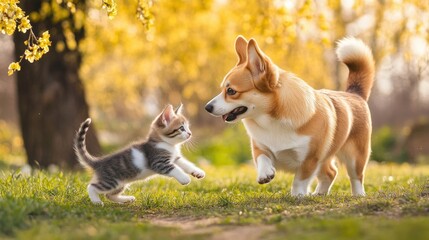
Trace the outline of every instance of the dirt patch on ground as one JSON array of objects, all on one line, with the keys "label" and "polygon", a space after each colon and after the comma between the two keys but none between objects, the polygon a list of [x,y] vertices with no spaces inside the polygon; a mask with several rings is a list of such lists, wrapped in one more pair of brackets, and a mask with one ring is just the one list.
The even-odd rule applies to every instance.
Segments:
[{"label": "dirt patch on ground", "polygon": [[220,220],[221,219],[215,218],[208,218],[200,219],[181,217],[155,217],[153,218],[147,219],[150,223],[157,226],[168,227],[178,228],[184,230],[195,230],[202,227],[207,227],[219,224]]},{"label": "dirt patch on ground", "polygon": [[208,239],[215,240],[223,240],[227,239],[242,240],[253,240],[262,239],[265,234],[271,232],[275,230],[275,226],[269,225],[248,225],[244,226],[234,225],[224,225],[220,224],[220,219],[218,218],[193,219],[189,218],[167,218],[156,217],[149,219],[147,219],[150,223],[156,226],[177,228],[183,231],[187,235],[195,235],[206,234],[212,236]]},{"label": "dirt patch on ground", "polygon": [[225,227],[218,232],[215,232],[210,239],[213,240],[223,240],[227,239],[240,240],[253,240],[264,239],[264,235],[275,230],[275,227],[271,225],[249,225],[245,226],[231,226]]}]

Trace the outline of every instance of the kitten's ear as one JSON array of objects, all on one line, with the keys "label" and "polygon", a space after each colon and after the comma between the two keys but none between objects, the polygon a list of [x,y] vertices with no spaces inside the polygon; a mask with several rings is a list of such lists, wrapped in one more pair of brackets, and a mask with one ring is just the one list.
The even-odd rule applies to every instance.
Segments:
[{"label": "kitten's ear", "polygon": [[157,121],[158,126],[163,127],[165,127],[169,125],[174,114],[173,108],[170,104],[166,106],[158,118]]},{"label": "kitten's ear", "polygon": [[183,104],[181,103],[179,106],[179,108],[178,106],[174,112],[176,114],[182,114]]}]

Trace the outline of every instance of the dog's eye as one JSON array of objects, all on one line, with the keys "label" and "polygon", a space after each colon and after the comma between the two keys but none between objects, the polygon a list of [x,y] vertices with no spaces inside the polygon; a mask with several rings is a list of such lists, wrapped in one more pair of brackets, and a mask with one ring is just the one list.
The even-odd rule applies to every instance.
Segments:
[{"label": "dog's eye", "polygon": [[228,96],[229,95],[235,95],[236,93],[236,91],[235,90],[231,88],[227,88],[226,92]]}]

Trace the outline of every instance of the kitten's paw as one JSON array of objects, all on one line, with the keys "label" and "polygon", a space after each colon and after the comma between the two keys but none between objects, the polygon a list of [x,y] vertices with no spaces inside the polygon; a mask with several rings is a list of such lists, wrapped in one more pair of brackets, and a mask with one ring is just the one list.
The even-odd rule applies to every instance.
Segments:
[{"label": "kitten's paw", "polygon": [[205,177],[205,172],[201,169],[198,169],[194,170],[191,174],[192,176],[198,179],[201,179]]},{"label": "kitten's paw", "polygon": [[191,182],[191,178],[187,175],[184,175],[176,178],[179,183],[183,185],[187,185]]},{"label": "kitten's paw", "polygon": [[275,176],[275,169],[273,167],[265,169],[266,170],[261,173],[260,173],[257,179],[258,183],[261,184],[265,184],[270,182]]},{"label": "kitten's paw", "polygon": [[135,201],[135,197],[133,196],[124,196],[118,195],[120,196],[116,195],[107,195],[107,198],[114,202],[121,204],[134,202]]},{"label": "kitten's paw", "polygon": [[122,204],[127,203],[131,203],[135,201],[135,197],[133,196],[119,196],[121,197],[117,199],[120,200],[115,202]]},{"label": "kitten's paw", "polygon": [[135,201],[137,199],[133,196],[123,196],[124,202],[125,203],[131,203]]}]

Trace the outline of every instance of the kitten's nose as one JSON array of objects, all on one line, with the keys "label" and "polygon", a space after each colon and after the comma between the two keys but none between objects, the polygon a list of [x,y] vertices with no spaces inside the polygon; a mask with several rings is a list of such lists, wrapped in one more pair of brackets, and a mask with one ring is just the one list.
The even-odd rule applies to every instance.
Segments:
[{"label": "kitten's nose", "polygon": [[192,134],[191,132],[187,132],[186,135],[186,139],[187,139],[191,138]]},{"label": "kitten's nose", "polygon": [[212,113],[214,108],[212,104],[208,103],[210,104],[208,104],[205,106],[205,110],[210,113]]}]

